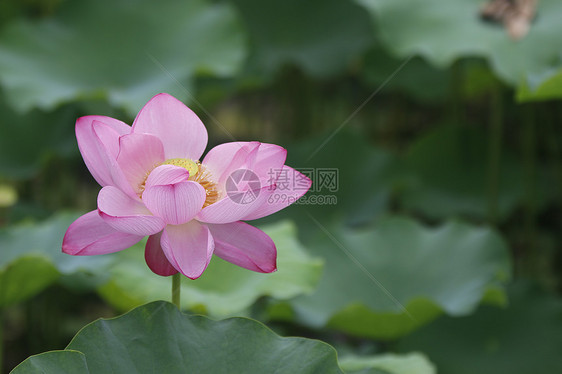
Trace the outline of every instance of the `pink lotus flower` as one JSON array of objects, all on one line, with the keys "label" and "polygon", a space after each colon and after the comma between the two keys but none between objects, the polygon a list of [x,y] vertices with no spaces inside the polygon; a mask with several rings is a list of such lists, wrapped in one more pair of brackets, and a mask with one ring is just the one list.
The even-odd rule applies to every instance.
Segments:
[{"label": "pink lotus flower", "polygon": [[[79,118],[76,123],[76,134],[80,151],[91,174],[102,187],[97,200],[98,209],[81,216],[67,229],[62,246],[63,252],[73,255],[94,255],[111,253],[125,249],[149,235],[145,250],[145,261],[154,273],[165,276],[181,273],[192,279],[198,278],[208,266],[213,253],[227,261],[253,271],[268,273],[276,270],[276,248],[270,237],[262,231],[242,221],[257,219],[271,214],[289,205],[305,193],[310,187],[312,181],[285,164],[286,150],[280,146],[256,142],[234,142],[222,144],[210,150],[202,162],[198,161],[206,147],[208,138],[207,131],[198,117],[182,103],[168,94],[159,94],[151,99],[141,110],[131,126],[112,118],[101,116],[87,116]],[[284,198],[271,198],[280,193],[277,187],[279,176],[288,174],[300,181],[300,189],[284,190]]]}]

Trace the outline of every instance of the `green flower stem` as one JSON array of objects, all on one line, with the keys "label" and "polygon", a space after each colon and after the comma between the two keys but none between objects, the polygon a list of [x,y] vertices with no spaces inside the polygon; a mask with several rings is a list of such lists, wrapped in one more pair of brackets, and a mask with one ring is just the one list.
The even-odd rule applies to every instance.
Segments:
[{"label": "green flower stem", "polygon": [[181,308],[180,304],[181,294],[181,274],[178,272],[172,276],[172,303],[176,305],[180,310]]},{"label": "green flower stem", "polygon": [[488,223],[495,224],[498,217],[499,181],[500,179],[500,169],[502,146],[503,118],[503,112],[502,93],[500,83],[496,83],[492,90],[489,130],[489,146],[488,191]]}]

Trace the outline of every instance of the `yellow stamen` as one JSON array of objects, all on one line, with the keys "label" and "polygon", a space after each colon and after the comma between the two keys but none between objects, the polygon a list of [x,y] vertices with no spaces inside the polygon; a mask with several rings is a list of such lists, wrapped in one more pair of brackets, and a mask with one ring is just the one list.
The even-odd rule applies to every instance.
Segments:
[{"label": "yellow stamen", "polygon": [[193,179],[190,177],[189,179],[199,183],[206,191],[206,199],[204,203],[203,208],[204,208],[214,203],[219,200],[220,196],[219,192],[217,189],[216,183],[212,181],[211,174],[205,170],[205,167],[198,162],[199,170],[197,174],[195,175]]},{"label": "yellow stamen", "polygon": [[[190,159],[178,158],[169,159],[160,164],[155,166],[156,167],[162,165],[172,165],[182,167],[189,172],[189,180],[199,183],[205,190],[206,194],[206,199],[204,203],[203,208],[212,204],[219,200],[220,196],[219,192],[217,189],[216,184],[213,180],[211,175],[199,161],[194,161]],[[139,188],[141,198],[145,188],[146,178]]]},{"label": "yellow stamen", "polygon": [[177,166],[182,167],[188,171],[190,176],[190,177],[194,176],[198,173],[199,169],[199,162],[196,162],[190,159],[180,158],[175,158],[173,159],[169,159],[163,162],[161,165],[173,165]]}]

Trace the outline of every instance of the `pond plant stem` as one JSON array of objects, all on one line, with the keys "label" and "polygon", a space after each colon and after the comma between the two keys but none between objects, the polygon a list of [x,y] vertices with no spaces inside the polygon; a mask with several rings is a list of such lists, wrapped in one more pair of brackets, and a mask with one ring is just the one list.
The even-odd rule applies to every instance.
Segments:
[{"label": "pond plant stem", "polygon": [[178,272],[172,276],[172,303],[174,304],[181,310],[180,304],[181,294],[181,274]]},{"label": "pond plant stem", "polygon": [[489,149],[488,188],[487,217],[488,223],[492,225],[496,224],[498,217],[498,208],[501,161],[503,125],[503,109],[501,85],[498,81],[492,89],[491,96],[490,120],[489,127]]}]

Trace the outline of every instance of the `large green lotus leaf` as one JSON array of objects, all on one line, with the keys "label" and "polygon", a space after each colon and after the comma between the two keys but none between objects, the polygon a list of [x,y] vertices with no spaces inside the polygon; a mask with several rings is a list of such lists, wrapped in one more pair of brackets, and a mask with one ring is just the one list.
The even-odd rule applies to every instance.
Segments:
[{"label": "large green lotus leaf", "polygon": [[156,2],[149,0],[132,1],[124,0],[65,1],[54,16],[39,22],[20,21],[9,24],[0,33],[0,80],[13,107],[23,110],[33,107],[52,108],[59,103],[76,99],[105,97],[111,104],[124,107],[134,115],[153,94],[168,91],[183,100],[187,95],[175,80],[189,88],[191,78],[198,72],[230,77],[237,70],[244,57],[244,38],[235,14],[228,4],[202,0],[186,1],[165,0]]},{"label": "large green lotus leaf", "polygon": [[368,10],[376,21],[380,33],[380,37],[393,52],[402,57],[413,55],[421,55],[436,65],[442,67],[449,65],[458,58],[473,56],[487,58],[492,68],[501,79],[517,86],[527,75],[540,73],[561,64],[560,47],[562,43],[562,2],[555,0],[540,0],[538,7],[538,15],[532,24],[529,34],[521,40],[515,41],[510,39],[506,31],[501,27],[481,21],[479,17],[479,11],[483,2],[472,0],[453,0],[445,2],[441,0],[355,0]]},{"label": "large green lotus leaf", "polygon": [[[426,216],[433,219],[441,219],[454,216],[462,215],[481,220],[486,218],[488,207],[488,135],[482,128],[463,126],[440,126],[418,139],[410,149],[405,158],[405,167],[409,172],[409,177],[403,188],[400,200],[406,209],[421,212]],[[521,169],[521,164],[507,152],[503,152],[499,177],[498,214],[500,219],[506,218],[522,200],[524,195],[524,175]]]},{"label": "large green lotus leaf", "polygon": [[355,230],[335,225],[325,226],[313,217],[309,217],[320,227],[315,232],[309,229],[305,243],[315,254],[323,256],[326,261],[324,275],[315,293],[291,301],[296,317],[300,321],[314,327],[327,326],[361,336],[389,339],[406,334],[433,319],[442,312],[454,316],[470,314],[484,298],[489,302],[502,303],[502,284],[510,277],[511,265],[507,246],[501,237],[493,230],[458,222],[449,222],[439,227],[431,228],[425,227],[411,219],[399,217],[388,217],[379,220],[374,229]]},{"label": "large green lotus leaf", "polygon": [[252,49],[250,63],[253,67],[266,73],[274,72],[283,64],[296,64],[313,76],[325,76],[342,72],[354,57],[362,53],[373,41],[371,24],[368,16],[362,8],[347,0],[311,0],[307,1],[291,0],[266,2],[257,0],[231,0],[237,7],[249,31]]},{"label": "large green lotus leaf", "polygon": [[81,352],[69,350],[63,351],[52,351],[32,356],[27,359],[15,368],[11,373],[37,373],[48,374],[52,373],[61,374],[72,374],[89,373],[85,356]]},{"label": "large green lotus leaf", "polygon": [[[196,280],[182,279],[182,307],[213,316],[221,317],[239,314],[249,307],[261,296],[269,296],[283,300],[313,291],[320,278],[322,270],[322,260],[310,257],[296,238],[296,228],[289,222],[285,221],[262,228],[275,242],[278,252],[277,272],[270,274],[263,274],[250,271],[224,261],[215,256],[202,276]],[[99,289],[100,293],[109,303],[122,310],[127,310],[149,301],[160,299],[169,300],[171,293],[171,278],[158,276],[152,273],[145,264],[142,243],[133,248],[119,253],[115,262],[109,271],[111,281]]]},{"label": "large green lotus leaf", "polygon": [[[214,321],[202,316],[188,316],[181,313],[171,304],[164,302],[154,302],[142,306],[118,318],[107,320],[99,320],[86,326],[76,335],[67,348],[84,354],[88,366],[75,372],[76,374],[137,373],[277,373],[298,374],[313,373],[343,373],[337,363],[336,352],[332,347],[320,341],[293,337],[287,338],[279,336],[257,321],[243,318],[235,318],[219,321]],[[14,369],[13,374],[36,373],[39,371],[28,370],[25,362]],[[69,359],[76,360],[75,353],[69,352]],[[41,372],[46,374],[62,372],[55,370]],[[44,363],[51,354],[47,353],[44,358]],[[53,356],[53,361],[61,358]]]},{"label": "large green lotus leaf", "polygon": [[[111,256],[107,255],[91,257],[70,256],[62,253],[61,247],[62,239],[67,228],[77,216],[73,214],[60,214],[40,223],[26,223],[11,227],[0,229],[0,306],[11,304],[22,301],[34,295],[57,280],[64,281],[65,278],[72,277],[73,282],[68,282],[68,286],[84,286],[92,288],[107,280],[103,270],[112,260]],[[75,283],[79,280],[80,284]]]},{"label": "large green lotus leaf", "polygon": [[30,178],[38,171],[47,157],[52,154],[67,155],[77,151],[76,143],[73,126],[77,113],[76,109],[67,106],[48,113],[38,110],[34,110],[23,115],[18,113],[8,106],[4,99],[4,95],[0,95],[0,143],[0,176],[15,178]]},{"label": "large green lotus leaf", "polygon": [[399,344],[398,348],[403,351],[418,350],[424,352],[439,369],[439,372],[451,374],[470,374],[474,373],[485,374],[508,373],[512,374],[543,373],[562,373],[562,357],[559,352],[562,346],[562,299],[520,281],[508,289],[510,304],[505,308],[498,308],[483,306],[473,315],[459,318],[444,317],[403,339]]},{"label": "large green lotus leaf", "polygon": [[517,99],[522,102],[531,101],[539,101],[555,99],[562,99],[562,68],[550,71],[544,74],[533,76],[529,76],[525,84],[520,84],[517,94]]},{"label": "large green lotus leaf", "polygon": [[379,355],[366,357],[360,356],[345,356],[339,359],[340,366],[347,374],[375,374],[379,373],[398,374],[437,374],[435,366],[422,354],[418,353],[412,353],[400,355],[390,353]]}]

